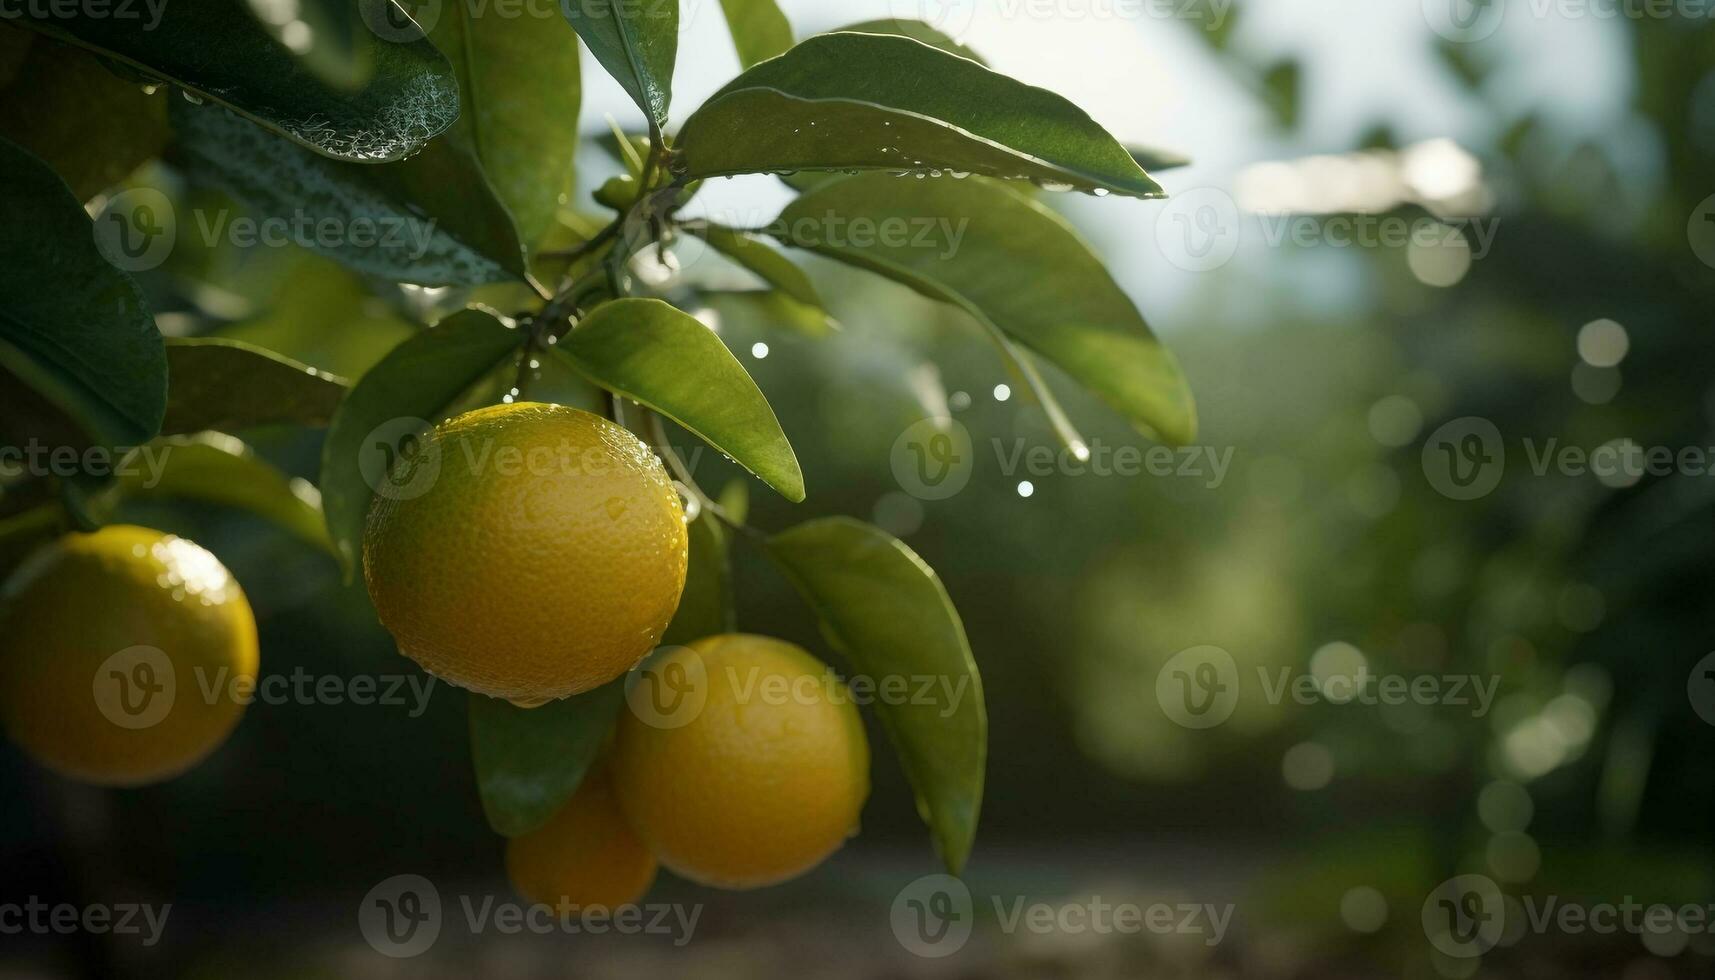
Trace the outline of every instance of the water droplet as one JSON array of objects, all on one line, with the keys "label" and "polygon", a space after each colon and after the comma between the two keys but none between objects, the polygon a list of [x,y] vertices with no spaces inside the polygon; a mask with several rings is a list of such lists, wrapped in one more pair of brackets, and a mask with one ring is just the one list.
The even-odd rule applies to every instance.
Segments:
[{"label": "water droplet", "polygon": [[188,90],[181,90],[182,97],[188,102],[198,105],[202,105],[204,101],[201,97]]},{"label": "water droplet", "polygon": [[608,499],[605,504],[605,509],[610,519],[617,520],[623,516],[627,509],[627,503],[623,498],[615,496]]}]

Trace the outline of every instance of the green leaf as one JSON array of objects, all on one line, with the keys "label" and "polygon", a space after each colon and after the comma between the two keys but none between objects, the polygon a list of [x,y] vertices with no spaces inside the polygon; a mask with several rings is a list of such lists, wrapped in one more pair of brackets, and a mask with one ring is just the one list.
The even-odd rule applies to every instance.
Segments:
[{"label": "green leaf", "polygon": [[876,528],[849,518],[829,518],[800,525],[770,539],[767,548],[818,617],[829,643],[846,657],[854,671],[881,684],[894,677],[913,679],[912,690],[920,690],[921,679],[933,678],[934,699],[881,700],[876,709],[914,789],[918,807],[950,872],[959,874],[970,852],[980,811],[987,746],[987,723],[980,678],[960,620],[936,574],[906,545]]},{"label": "green leaf", "polygon": [[985,329],[999,346],[1011,374],[1030,398],[1043,412],[1060,443],[1081,458],[1088,452],[1088,444],[1072,422],[1045,379],[1031,354],[1017,345],[990,323],[984,323]]},{"label": "green leaf", "polygon": [[166,93],[146,94],[141,87],[116,76],[91,55],[78,49],[44,40],[30,47],[14,78],[0,93],[0,134],[44,160],[69,186],[80,201],[86,201],[130,175],[139,165],[159,154],[167,142]]},{"label": "green leaf", "polygon": [[1193,162],[1190,157],[1173,151],[1127,144],[1126,150],[1140,166],[1147,171],[1155,172],[1187,166]]},{"label": "green leaf", "polygon": [[720,0],[742,67],[749,68],[757,63],[779,55],[792,47],[794,39],[790,23],[774,0]]},{"label": "green leaf", "polygon": [[317,548],[333,554],[316,488],[305,480],[287,477],[254,454],[243,442],[229,435],[211,432],[188,437],[166,437],[134,449],[115,466],[118,479],[110,491],[92,503],[93,514],[106,523],[123,513],[124,503],[134,500],[182,500],[233,508],[259,516]]},{"label": "green leaf", "polygon": [[624,702],[625,677],[590,691],[529,709],[519,708],[505,701],[472,694],[468,700],[472,755],[484,812],[492,829],[504,836],[515,837],[540,827],[577,791],[611,731]]},{"label": "green leaf", "polygon": [[341,159],[375,162],[401,159],[450,126],[459,114],[458,88],[449,65],[392,0],[358,0],[366,23],[378,26],[372,79],[350,91],[328,85],[273,38],[243,4],[224,2],[127,4],[136,16],[98,15],[93,6],[75,7],[73,16],[51,16],[30,4],[16,23],[95,51],[130,67],[172,82],[198,98],[220,103],[318,153]]},{"label": "green leaf", "polygon": [[772,409],[750,376],[715,334],[702,323],[662,301],[650,299],[623,299],[600,305],[554,348],[597,384],[660,412],[731,458],[795,503],[805,498],[803,476],[792,449]]},{"label": "green leaf", "polygon": [[727,530],[706,510],[688,525],[689,561],[685,586],[678,607],[660,643],[665,646],[685,645],[700,638],[732,632],[736,628]]},{"label": "green leaf", "polygon": [[804,271],[762,239],[751,234],[714,224],[705,224],[689,228],[717,251],[731,259],[792,300],[816,310],[825,309],[821,297]]},{"label": "green leaf", "polygon": [[358,381],[333,416],[323,450],[321,482],[328,527],[349,577],[361,558],[361,538],[374,491],[364,472],[364,456],[379,451],[373,443],[378,430],[391,423],[382,436],[390,441],[406,434],[406,423],[438,423],[462,393],[523,347],[528,335],[502,322],[486,310],[470,309],[453,314],[434,327],[403,342]]},{"label": "green leaf", "polygon": [[[361,165],[329,160],[297,147],[217,108],[174,106],[173,121],[192,172],[228,191],[264,220],[272,220],[283,239],[312,248],[356,270],[387,279],[429,286],[474,285],[527,276],[523,250],[511,219],[468,151],[440,139],[409,160],[379,165]],[[195,219],[215,234],[223,233],[225,216],[198,214]]]},{"label": "green leaf", "polygon": [[561,11],[603,68],[614,77],[650,120],[653,132],[659,132],[668,118],[678,39],[679,3],[675,0],[577,0],[561,4]]},{"label": "green leaf", "polygon": [[[1040,203],[992,181],[902,181],[883,175],[864,175],[834,182],[797,198],[782,214],[775,235],[783,241],[889,277],[929,297],[952,303],[1050,361],[1122,413],[1139,429],[1181,445],[1195,438],[1195,412],[1190,391],[1175,359],[1151,332],[1139,311],[1083,240],[1064,219]],[[854,237],[840,231],[857,216],[877,223],[877,227],[919,227],[925,218],[941,223],[930,248],[886,235]]]},{"label": "green leaf", "polygon": [[[7,218],[0,236],[0,367],[36,392],[98,442],[110,445],[138,445],[157,435],[166,408],[167,366],[162,340],[137,284],[101,256],[89,217],[67,186],[40,160],[6,140],[0,138],[0,212]],[[16,394],[11,382],[0,386],[0,415],[9,414]]]},{"label": "green leaf", "polygon": [[500,199],[514,217],[525,243],[537,242],[553,221],[561,196],[569,190],[577,142],[581,87],[577,38],[556,25],[545,25],[535,16],[478,15],[484,7],[458,1],[444,6],[430,36],[454,67],[463,97],[463,111],[448,135],[473,152]]},{"label": "green leaf", "polygon": [[272,424],[327,425],[350,384],[344,380],[265,349],[235,340],[214,338],[174,339],[166,341],[169,377],[167,413],[161,430],[168,435],[215,429],[232,430]]},{"label": "green leaf", "polygon": [[[246,0],[248,7],[266,32],[289,51],[318,79],[335,88],[347,90],[358,88],[374,76],[377,34],[364,24],[360,4],[345,0],[299,0],[290,4],[275,0]],[[368,3],[371,15],[380,10],[377,4]]]},{"label": "green leaf", "polygon": [[1284,60],[1267,69],[1259,79],[1258,86],[1262,99],[1274,113],[1282,128],[1291,129],[1296,125],[1299,114],[1302,71],[1298,61]]},{"label": "green leaf", "polygon": [[956,171],[1036,181],[1045,185],[1154,198],[1164,193],[1113,137],[1069,101],[918,41],[891,35],[836,33],[810,38],[784,55],[743,72],[695,112],[682,127],[676,172],[693,177],[804,170]]},{"label": "green leaf", "polygon": [[736,319],[814,337],[826,337],[841,330],[839,322],[824,310],[807,306],[775,290],[700,290],[697,295],[725,322]]},{"label": "green leaf", "polygon": [[910,38],[955,55],[986,65],[987,61],[974,50],[958,42],[939,30],[921,21],[898,19],[878,19],[854,24],[840,28],[835,32],[896,35]]}]

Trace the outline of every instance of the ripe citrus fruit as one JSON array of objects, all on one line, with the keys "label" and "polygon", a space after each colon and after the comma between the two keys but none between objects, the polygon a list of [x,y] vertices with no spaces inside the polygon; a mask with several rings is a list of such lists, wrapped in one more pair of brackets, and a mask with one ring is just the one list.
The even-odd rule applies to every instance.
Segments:
[{"label": "ripe citrus fruit", "polygon": [[530,706],[590,690],[628,671],[656,644],[677,607],[687,571],[687,536],[680,497],[657,458],[633,433],[599,416],[562,406],[522,403],[478,409],[443,423],[426,436],[408,465],[439,470],[428,490],[410,493],[379,492],[367,520],[363,550],[366,584],[379,616],[403,652],[433,674],[468,690]]},{"label": "ripe citrus fruit", "polygon": [[606,908],[635,903],[646,893],[656,874],[656,862],[619,810],[606,774],[592,771],[571,799],[542,827],[508,841],[505,858],[508,874],[515,890],[534,903]]},{"label": "ripe citrus fruit", "polygon": [[701,639],[689,647],[665,648],[640,674],[618,728],[611,777],[624,812],[663,865],[694,882],[728,888],[752,888],[784,881],[816,866],[856,832],[860,810],[868,795],[869,751],[860,716],[846,689],[821,662],[796,645],[761,636],[734,634]]},{"label": "ripe citrus fruit", "polygon": [[215,556],[192,542],[145,528],[116,525],[91,533],[71,533],[34,552],[0,588],[0,715],[10,736],[32,757],[61,774],[103,785],[135,786],[167,779],[191,768],[224,742],[244,711],[244,703],[231,695],[239,684],[253,690],[258,666],[258,641],[252,610],[236,582]]}]

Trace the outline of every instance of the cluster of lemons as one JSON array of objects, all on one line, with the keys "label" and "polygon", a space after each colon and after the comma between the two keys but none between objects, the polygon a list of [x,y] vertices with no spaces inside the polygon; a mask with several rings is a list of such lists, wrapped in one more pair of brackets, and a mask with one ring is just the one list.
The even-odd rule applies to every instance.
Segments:
[{"label": "cluster of lemons", "polygon": [[[442,468],[427,493],[376,497],[364,533],[363,566],[370,597],[401,652],[444,681],[527,708],[592,690],[627,675],[656,647],[677,608],[686,577],[688,542],[680,495],[654,454],[630,431],[597,415],[558,406],[527,403],[479,409],[445,422],[426,437]],[[695,882],[726,888],[756,887],[786,880],[817,865],[854,833],[868,790],[869,751],[859,714],[819,661],[799,647],[766,637],[728,634],[661,651],[649,668],[671,670],[693,659],[707,685],[694,716],[665,724],[643,712],[624,712],[603,757],[574,796],[541,827],[507,842],[506,866],[515,888],[532,901],[588,907],[627,905],[645,894],[660,864]],[[110,526],[92,533],[72,533],[36,551],[0,588],[0,718],[13,740],[40,763],[73,778],[104,785],[138,786],[182,774],[219,747],[237,724],[244,705],[228,697],[203,697],[210,675],[253,684],[259,667],[255,620],[244,594],[216,557],[189,541],[140,527]],[[778,679],[815,696],[762,700]],[[536,462],[502,469],[477,463],[511,458]]]}]

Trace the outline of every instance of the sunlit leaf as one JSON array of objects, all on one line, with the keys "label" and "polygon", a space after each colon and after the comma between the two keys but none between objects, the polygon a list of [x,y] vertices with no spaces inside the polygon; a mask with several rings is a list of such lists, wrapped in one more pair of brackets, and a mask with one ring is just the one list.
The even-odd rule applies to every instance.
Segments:
[{"label": "sunlit leaf", "polygon": [[793,45],[793,33],[789,22],[774,0],[721,0],[721,5],[738,53],[741,66],[746,68],[784,52]]},{"label": "sunlit leaf", "polygon": [[874,527],[848,518],[829,518],[800,525],[769,539],[768,549],[817,615],[829,643],[846,657],[854,672],[880,684],[899,677],[930,696],[896,700],[878,699],[877,711],[896,749],[916,795],[918,807],[950,872],[959,874],[970,852],[981,806],[987,747],[987,722],[980,678],[958,615],[936,574],[909,547]]},{"label": "sunlit leaf", "polygon": [[513,215],[524,242],[535,243],[547,229],[570,184],[577,141],[581,91],[578,44],[575,36],[556,23],[546,23],[534,16],[479,15],[481,6],[454,2],[443,6],[430,36],[454,67],[464,100],[460,117],[448,134],[474,153],[497,195]]},{"label": "sunlit leaf", "polygon": [[1152,198],[1163,192],[1109,133],[1067,100],[915,40],[894,35],[836,33],[810,38],[780,57],[750,68],[714,95],[686,121],[681,133],[679,171],[693,177],[804,170],[954,171],[1033,180],[1047,185]]},{"label": "sunlit leaf", "polygon": [[679,24],[679,4],[674,0],[578,0],[561,4],[561,11],[597,60],[643,110],[657,130],[666,124],[671,98],[671,86],[677,51]]},{"label": "sunlit leaf", "polygon": [[762,239],[752,234],[713,224],[704,224],[694,229],[712,248],[731,259],[792,300],[812,309],[823,310],[824,304],[818,292],[804,271]]},{"label": "sunlit leaf", "polygon": [[885,18],[862,22],[838,28],[839,32],[897,35],[914,39],[952,54],[986,65],[987,61],[973,49],[956,41],[941,31],[921,21]]},{"label": "sunlit leaf", "polygon": [[695,319],[662,301],[647,299],[624,299],[600,305],[553,349],[599,385],[660,412],[727,455],[792,501],[804,500],[803,476],[791,447],[772,409],[745,369],[711,330]]},{"label": "sunlit leaf", "polygon": [[219,433],[162,438],[133,450],[115,465],[116,484],[91,507],[104,522],[123,515],[124,504],[131,501],[188,501],[236,509],[253,514],[285,530],[306,543],[331,554],[335,550],[327,532],[316,488],[305,480],[289,478],[258,457],[239,439]]},{"label": "sunlit leaf", "polygon": [[[1189,388],[1174,357],[1155,337],[1130,298],[1066,220],[1035,200],[994,182],[901,180],[884,175],[863,175],[834,182],[799,197],[783,213],[777,227],[780,240],[892,278],[929,297],[952,303],[1053,363],[1126,416],[1136,426],[1168,442],[1182,444],[1195,438],[1195,412]],[[931,221],[927,242],[914,241],[915,236],[850,236],[838,230],[857,216],[884,226],[916,229]]]}]

